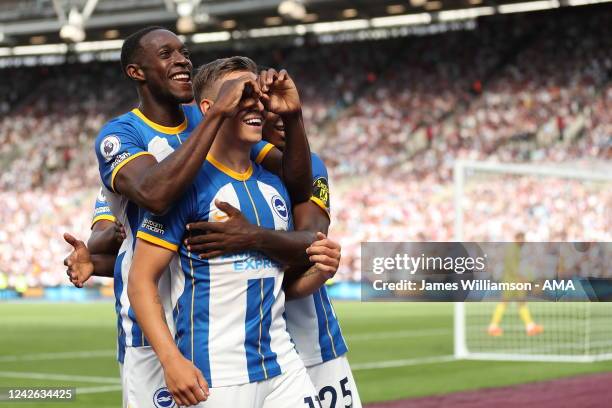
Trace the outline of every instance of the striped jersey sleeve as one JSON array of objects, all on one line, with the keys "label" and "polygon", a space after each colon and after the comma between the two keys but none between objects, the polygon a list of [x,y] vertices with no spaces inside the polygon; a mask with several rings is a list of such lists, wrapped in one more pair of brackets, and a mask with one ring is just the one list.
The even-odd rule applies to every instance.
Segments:
[{"label": "striped jersey sleeve", "polygon": [[101,188],[96,198],[92,220],[91,225],[91,229],[98,221],[105,220],[115,222],[116,218],[113,214],[107,201],[106,197],[102,188]]}]

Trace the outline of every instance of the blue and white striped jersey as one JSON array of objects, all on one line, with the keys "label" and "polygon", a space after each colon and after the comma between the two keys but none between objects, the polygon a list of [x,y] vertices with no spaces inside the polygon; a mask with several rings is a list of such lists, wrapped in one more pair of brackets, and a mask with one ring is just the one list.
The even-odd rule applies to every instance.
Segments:
[{"label": "blue and white striped jersey", "polygon": [[[345,354],[348,350],[337,318],[326,289],[325,284],[313,294],[307,297],[287,302],[286,307],[287,326],[301,358],[306,368],[330,360]],[[314,152],[311,157],[313,181],[313,193],[311,200],[320,207],[329,217],[330,209],[328,175],[327,170],[323,162]]]},{"label": "blue and white striped jersey", "polygon": [[[297,350],[306,367],[328,361],[345,354],[348,350],[341,331],[340,326],[325,286],[321,286],[313,295],[303,298],[289,301],[285,304],[287,328],[295,344]],[[326,167],[318,155],[312,153],[311,159],[313,180],[313,192],[311,200],[320,207],[329,217],[330,213],[330,204],[328,174]],[[260,146],[258,152],[258,161],[261,162],[265,158],[265,154],[270,150],[271,145],[267,148]]]},{"label": "blue and white striped jersey", "polygon": [[215,206],[215,199],[224,201],[239,209],[250,222],[265,228],[279,230],[292,229],[291,207],[288,194],[279,177],[253,163],[247,172],[241,174],[231,170],[209,155],[206,162],[192,186],[170,212],[160,217],[146,213],[138,233],[139,238],[178,253],[181,272],[172,277],[172,295],[175,308],[176,339],[178,347],[186,358],[191,359],[202,372],[211,387],[229,386],[261,381],[278,375],[302,364],[291,341],[283,315],[285,299],[282,289],[283,271],[281,266],[261,253],[252,251],[204,260],[189,251],[183,244],[186,223],[194,221],[224,222],[228,217]]}]

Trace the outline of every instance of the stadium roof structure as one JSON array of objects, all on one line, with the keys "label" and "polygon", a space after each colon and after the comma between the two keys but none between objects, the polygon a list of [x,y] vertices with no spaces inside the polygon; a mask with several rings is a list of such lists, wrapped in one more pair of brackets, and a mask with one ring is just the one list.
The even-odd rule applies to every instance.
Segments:
[{"label": "stadium roof structure", "polygon": [[2,0],[0,4],[0,57],[109,50],[120,48],[122,38],[141,27],[152,24],[164,26],[184,34],[187,41],[195,43],[221,43],[252,38],[314,35],[377,29],[382,30],[394,27],[420,26],[457,21],[472,21],[480,16],[541,10],[608,2],[612,0],[543,0],[527,1],[505,0]]}]

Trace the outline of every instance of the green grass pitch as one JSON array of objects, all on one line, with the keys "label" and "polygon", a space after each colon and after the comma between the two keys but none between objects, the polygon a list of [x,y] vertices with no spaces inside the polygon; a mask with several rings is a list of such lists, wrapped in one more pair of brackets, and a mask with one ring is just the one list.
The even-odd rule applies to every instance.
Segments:
[{"label": "green grass pitch", "polygon": [[[350,347],[349,358],[364,402],[379,401],[530,382],[580,374],[612,370],[612,362],[584,364],[576,363],[545,363],[450,361],[452,352],[452,304],[336,302],[335,306]],[[115,323],[114,310],[111,303],[64,303],[60,304],[38,303],[0,303],[0,387],[32,387],[69,386],[78,388],[76,402],[51,404],[54,408],[119,407],[121,400],[118,379],[118,368],[114,359]],[[21,408],[40,407],[40,403],[18,403]],[[0,402],[0,408],[13,404]]]}]

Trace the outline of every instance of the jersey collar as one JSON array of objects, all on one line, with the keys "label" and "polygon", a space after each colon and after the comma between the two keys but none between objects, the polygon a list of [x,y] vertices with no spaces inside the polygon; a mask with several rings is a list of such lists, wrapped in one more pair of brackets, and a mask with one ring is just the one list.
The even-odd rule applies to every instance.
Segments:
[{"label": "jersey collar", "polygon": [[241,181],[245,181],[249,179],[253,172],[253,168],[250,164],[249,167],[244,173],[240,173],[233,170],[223,164],[216,159],[210,154],[207,154],[206,160],[219,170],[229,176],[237,180]]},{"label": "jersey collar", "polygon": [[183,132],[187,128],[188,124],[187,116],[185,114],[185,120],[180,125],[173,127],[169,127],[158,124],[152,121],[148,118],[137,108],[136,108],[131,111],[142,120],[149,126],[159,132],[167,134],[177,134]]}]

